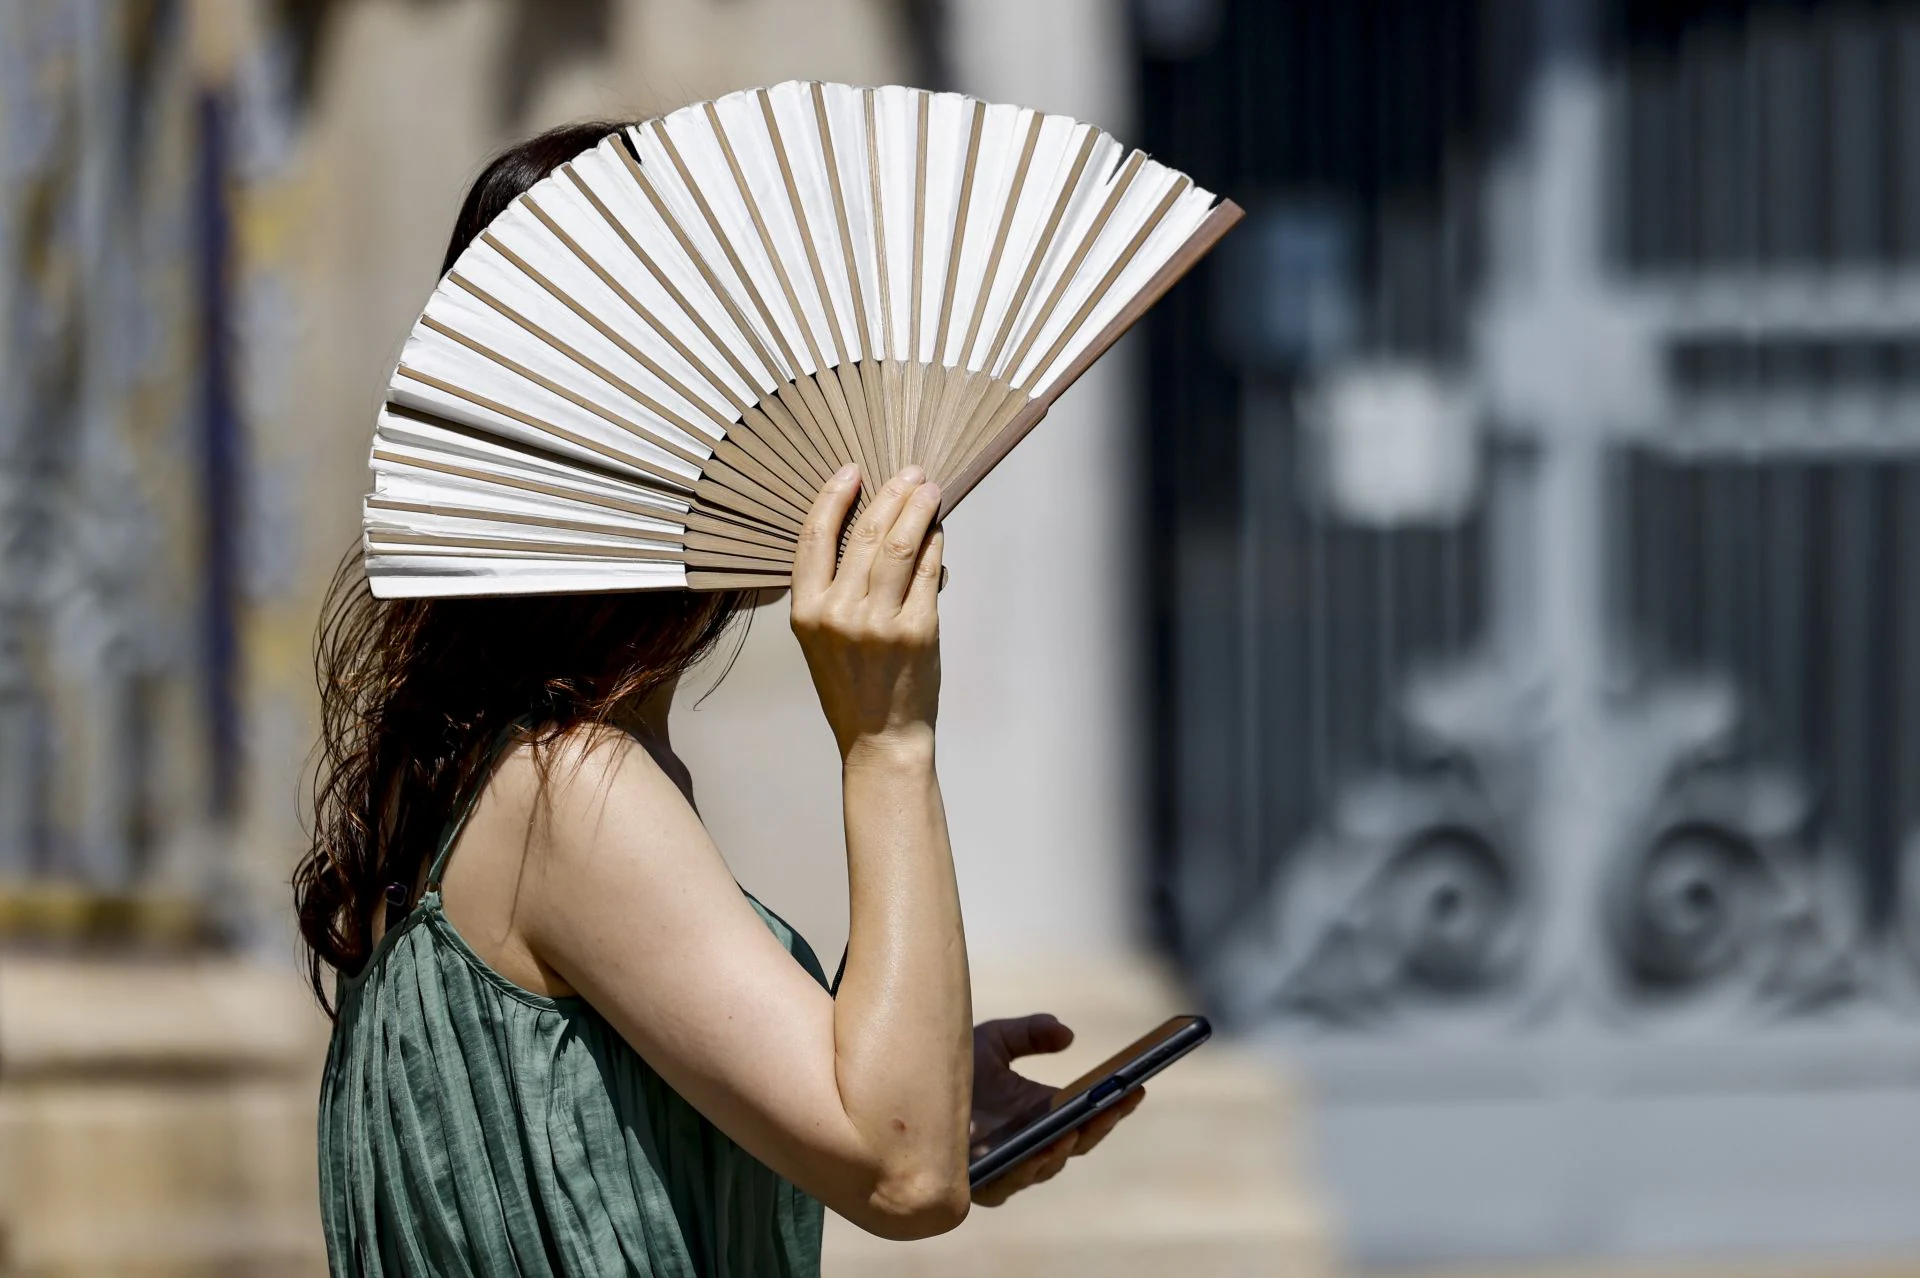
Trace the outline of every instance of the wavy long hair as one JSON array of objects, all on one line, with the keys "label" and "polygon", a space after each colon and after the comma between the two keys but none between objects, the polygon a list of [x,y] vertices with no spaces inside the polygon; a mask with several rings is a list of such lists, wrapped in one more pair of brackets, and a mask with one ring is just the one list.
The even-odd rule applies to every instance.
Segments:
[{"label": "wavy long hair", "polygon": [[[335,1009],[326,972],[357,973],[372,952],[374,923],[390,884],[410,893],[458,797],[480,783],[492,740],[523,717],[537,749],[582,725],[611,726],[707,654],[754,598],[751,592],[640,591],[632,593],[461,599],[375,599],[369,591],[357,541],[337,570],[323,604],[314,657],[322,711],[310,843],[292,878],[313,993],[330,1015]],[[526,140],[493,158],[466,194],[442,265],[443,276],[467,245],[518,195],[622,125],[616,121],[568,125]]]}]

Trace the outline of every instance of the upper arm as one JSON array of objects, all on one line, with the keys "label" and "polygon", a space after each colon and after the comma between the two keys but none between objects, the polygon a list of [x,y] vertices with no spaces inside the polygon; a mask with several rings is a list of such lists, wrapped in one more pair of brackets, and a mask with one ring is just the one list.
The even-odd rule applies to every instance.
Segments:
[{"label": "upper arm", "polygon": [[622,735],[592,743],[565,742],[552,768],[541,815],[538,864],[522,923],[537,955],[591,1002],[672,1088],[749,1153],[830,1206],[857,1218],[871,1171],[859,1133],[844,1111],[836,1077],[833,1003],[829,995],[783,947],[750,904],[689,804],[643,748]]}]

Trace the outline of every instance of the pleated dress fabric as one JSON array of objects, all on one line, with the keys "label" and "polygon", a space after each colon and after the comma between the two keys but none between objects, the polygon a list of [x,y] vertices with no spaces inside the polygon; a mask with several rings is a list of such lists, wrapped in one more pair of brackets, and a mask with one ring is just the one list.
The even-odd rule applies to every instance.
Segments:
[{"label": "pleated dress fabric", "polygon": [[[323,1080],[318,1118],[323,1223],[333,1276],[363,1278],[431,1275],[692,1278],[796,1278],[818,1274],[823,1207],[742,1150],[671,1089],[583,998],[541,996],[507,981],[466,944],[445,914],[439,880],[472,802],[470,796],[441,839],[421,902],[385,935],[361,973],[340,980],[338,1016]],[[805,939],[749,895],[752,905],[799,963],[825,987],[825,975]]]}]

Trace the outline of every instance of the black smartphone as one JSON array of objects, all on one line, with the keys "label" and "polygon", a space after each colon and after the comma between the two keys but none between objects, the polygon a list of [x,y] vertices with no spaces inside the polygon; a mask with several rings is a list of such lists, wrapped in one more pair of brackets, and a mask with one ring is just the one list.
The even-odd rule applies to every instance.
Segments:
[{"label": "black smartphone", "polygon": [[1187,1015],[1172,1018],[1061,1089],[1043,1106],[1016,1116],[977,1140],[975,1148],[982,1150],[970,1163],[970,1184],[976,1190],[1003,1175],[1031,1155],[1080,1126],[1211,1037],[1211,1026],[1203,1016]]}]

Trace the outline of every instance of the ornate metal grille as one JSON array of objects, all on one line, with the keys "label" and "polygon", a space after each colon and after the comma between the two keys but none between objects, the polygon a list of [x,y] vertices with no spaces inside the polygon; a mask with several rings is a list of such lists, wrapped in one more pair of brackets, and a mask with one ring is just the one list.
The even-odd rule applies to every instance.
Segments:
[{"label": "ornate metal grille", "polygon": [[1154,330],[1150,490],[1157,515],[1158,900],[1167,938],[1218,1012],[1305,1069],[1319,1093],[1320,1159],[1366,1259],[1911,1246],[1920,1154],[1890,1134],[1918,1123],[1920,921],[1920,583],[1920,5],[1373,3],[1217,4],[1214,44],[1161,40],[1168,4],[1142,9],[1144,117],[1206,182],[1254,197],[1255,217],[1208,299],[1190,291]]}]

